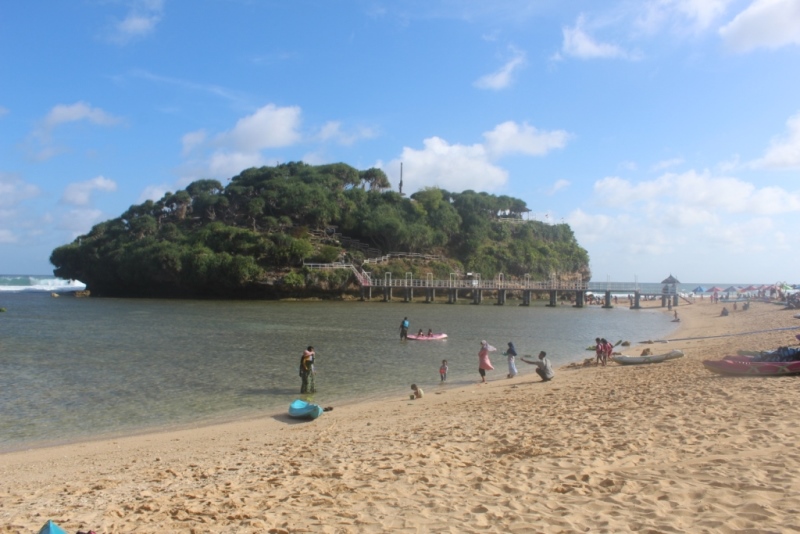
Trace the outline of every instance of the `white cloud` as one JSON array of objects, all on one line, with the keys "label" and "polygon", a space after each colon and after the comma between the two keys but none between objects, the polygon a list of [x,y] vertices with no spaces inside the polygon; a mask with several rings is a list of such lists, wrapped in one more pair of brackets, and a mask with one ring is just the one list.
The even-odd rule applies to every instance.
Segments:
[{"label": "white cloud", "polygon": [[86,233],[91,229],[93,225],[100,221],[103,217],[103,211],[96,209],[73,209],[62,215],[59,226],[68,231],[73,239],[78,236]]},{"label": "white cloud", "polygon": [[9,112],[10,111],[6,108],[2,106],[0,106],[0,117],[7,115]]},{"label": "white cloud", "polygon": [[559,179],[552,185],[548,192],[549,195],[553,195],[560,190],[564,189],[570,186],[572,184],[567,180]]},{"label": "white cloud", "polygon": [[563,148],[571,136],[564,130],[546,131],[540,131],[526,123],[520,125],[512,121],[508,121],[498,125],[491,131],[483,134],[488,152],[494,157],[498,157],[508,154],[522,154],[534,156],[544,155],[553,150]]},{"label": "white cloud", "polygon": [[116,21],[109,30],[109,40],[119,44],[125,44],[135,39],[144,37],[154,32],[155,28],[162,18],[163,14],[163,0],[135,0],[130,3],[130,9],[124,19]]},{"label": "white cloud", "polygon": [[640,205],[655,206],[655,210],[660,210],[666,205],[674,203],[697,210],[720,210],[726,213],[749,213],[759,215],[771,215],[790,212],[800,212],[800,192],[790,192],[778,187],[771,186],[759,188],[752,184],[735,178],[725,177],[712,177],[708,171],[699,174],[693,170],[680,174],[667,173],[654,180],[635,183],[616,177],[607,177],[595,183],[594,190],[597,197],[613,203],[621,209],[641,209]]},{"label": "white cloud", "polygon": [[41,192],[39,188],[35,185],[26,183],[13,175],[6,173],[0,172],[0,207],[13,207],[17,205],[21,202],[39,196]]},{"label": "white cloud", "polygon": [[137,201],[140,204],[148,200],[156,201],[161,199],[167,192],[176,189],[164,184],[157,185],[147,185],[140,195]]},{"label": "white cloud", "polygon": [[553,57],[556,59],[561,59],[561,55],[583,59],[637,59],[639,55],[628,52],[619,46],[607,43],[598,42],[593,38],[584,30],[585,22],[585,17],[581,14],[576,22],[575,26],[571,28],[565,26],[562,30],[563,35],[562,52]]},{"label": "white cloud", "polygon": [[688,29],[695,32],[705,31],[724,15],[728,7],[736,0],[651,0],[641,5],[643,12],[634,23],[637,28],[647,33],[657,33],[664,26],[669,24],[680,32],[684,32]]},{"label": "white cloud", "polygon": [[393,183],[398,183],[400,161],[404,166],[403,182],[405,191],[412,192],[427,187],[439,187],[451,191],[460,191],[470,189],[485,191],[497,190],[506,183],[508,176],[507,171],[492,164],[486,149],[483,145],[452,145],[437,136],[423,140],[424,148],[420,150],[405,147],[400,158],[391,162],[384,170],[390,176]]},{"label": "white cloud", "polygon": [[38,160],[46,160],[66,150],[52,145],[52,135],[54,130],[60,126],[65,124],[84,121],[101,126],[110,126],[120,123],[122,119],[108,113],[100,108],[93,107],[89,104],[84,102],[78,102],[70,105],[60,104],[53,107],[32,133],[29,140],[37,145],[31,156]]},{"label": "white cloud", "polygon": [[78,206],[86,206],[90,204],[92,191],[114,192],[117,187],[117,183],[100,175],[92,179],[80,182],[70,184],[66,187],[61,199],[63,203]]},{"label": "white cloud", "polygon": [[[672,201],[654,204],[643,203],[632,206],[628,211],[615,210],[608,213],[592,213],[578,208],[568,215],[567,220],[579,241],[590,250],[594,280],[602,280],[607,271],[619,273],[629,267],[630,273],[626,280],[632,282],[637,273],[650,272],[651,282],[655,276],[666,276],[670,271],[680,277],[682,271],[692,271],[699,281],[708,281],[721,276],[720,272],[735,273],[747,271],[755,259],[751,254],[765,250],[784,250],[787,246],[784,236],[776,236],[776,224],[772,217],[741,218]],[[723,257],[734,263],[741,256],[741,270],[737,264],[721,266],[720,262]],[[714,271],[703,275],[704,265],[711,267]]]},{"label": "white cloud", "polygon": [[685,161],[681,158],[671,158],[673,159],[663,160],[654,164],[651,168],[651,171],[656,172],[662,171],[669,168],[680,165]]},{"label": "white cloud", "polygon": [[787,120],[787,133],[781,137],[773,139],[763,157],[753,162],[751,166],[758,168],[781,169],[796,169],[800,168],[800,112]]},{"label": "white cloud", "polygon": [[354,131],[350,132],[345,132],[342,128],[341,122],[337,121],[329,121],[322,126],[316,136],[317,139],[323,142],[331,141],[346,146],[350,146],[359,140],[374,138],[377,134],[373,129],[365,127],[358,128]]},{"label": "white cloud", "polygon": [[498,70],[492,73],[485,75],[474,82],[475,86],[482,89],[500,90],[506,88],[511,84],[514,73],[525,65],[526,59],[525,53],[513,47],[511,49],[513,57],[509,60]]},{"label": "white cloud", "polygon": [[211,156],[208,167],[208,171],[212,177],[221,179],[231,177],[239,174],[242,170],[253,167],[259,167],[266,164],[265,159],[257,152],[237,152],[217,151]]},{"label": "white cloud", "polygon": [[11,230],[0,228],[0,244],[7,244],[16,243],[18,240],[18,238]]},{"label": "white cloud", "polygon": [[264,149],[288,146],[301,141],[301,135],[299,131],[301,111],[299,107],[278,107],[273,104],[269,104],[258,109],[254,114],[239,119],[233,129],[218,136],[216,140],[218,144],[233,151],[248,152],[256,152]]},{"label": "white cloud", "polygon": [[762,47],[774,49],[789,45],[800,45],[800,3],[796,0],[756,0],[730,22],[719,30],[720,36],[731,49],[738,52],[746,52]]},{"label": "white cloud", "polygon": [[106,112],[100,108],[92,107],[88,103],[82,102],[78,102],[70,105],[61,104],[54,106],[42,122],[41,132],[46,135],[59,125],[72,122],[85,121],[98,125],[107,126],[119,123],[121,119]]},{"label": "white cloud", "polygon": [[[529,156],[542,156],[555,149],[564,147],[570,136],[566,131],[540,131],[525,122],[521,125],[510,120],[496,126],[493,130],[482,133],[486,143],[469,145],[451,144],[438,136],[425,139],[421,150],[404,147],[401,157],[382,167],[393,183],[399,183],[399,173],[400,161],[404,166],[404,190],[413,192],[424,187],[436,186],[451,191],[461,191],[469,189],[495,192],[506,184],[509,172],[493,163],[495,159],[511,154],[521,154]],[[559,188],[564,185],[558,182]]]},{"label": "white cloud", "polygon": [[190,132],[184,135],[181,140],[182,144],[182,155],[185,156],[189,154],[197,147],[201,145],[205,142],[207,135],[206,131],[201,129],[193,132]]}]

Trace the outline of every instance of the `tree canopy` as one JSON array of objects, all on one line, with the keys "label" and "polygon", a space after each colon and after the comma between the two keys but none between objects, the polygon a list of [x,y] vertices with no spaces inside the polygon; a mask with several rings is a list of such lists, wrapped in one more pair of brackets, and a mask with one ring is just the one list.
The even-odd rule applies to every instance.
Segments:
[{"label": "tree canopy", "polygon": [[[87,233],[53,251],[50,260],[58,277],[83,280],[94,294],[166,296],[251,296],[268,283],[281,282],[297,287],[303,261],[335,261],[343,247],[355,261],[364,258],[366,246],[382,253],[398,252],[438,254],[452,263],[445,270],[456,268],[481,273],[485,279],[502,272],[507,277],[530,275],[532,279],[546,279],[554,272],[588,274],[588,253],[579,246],[569,225],[522,220],[529,210],[523,200],[473,191],[454,193],[437,188],[426,188],[407,197],[390,189],[391,185],[383,170],[373,168],[361,171],[343,163],[313,166],[298,161],[270,167],[251,168],[230,179],[226,187],[216,180],[197,180],[178,192],[167,192],[160,200],[134,205],[117,218],[97,224]],[[359,248],[351,248],[352,243],[364,244]]]}]

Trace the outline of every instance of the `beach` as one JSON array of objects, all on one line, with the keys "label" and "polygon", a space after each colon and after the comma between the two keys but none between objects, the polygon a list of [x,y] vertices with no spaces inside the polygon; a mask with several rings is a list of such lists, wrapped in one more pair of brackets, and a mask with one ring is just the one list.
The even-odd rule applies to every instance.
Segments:
[{"label": "beach", "polygon": [[[797,344],[794,330],[775,330],[800,324],[791,311],[762,301],[720,318],[721,305],[701,300],[677,307],[681,321],[669,343],[644,344],[634,338],[623,353],[636,356],[646,347],[657,353],[681,348],[684,358],[653,365],[557,368],[555,379],[543,384],[534,373],[506,380],[504,357],[495,352],[487,385],[471,384],[450,389],[426,387],[423,399],[395,396],[378,401],[338,405],[315,421],[292,420],[283,413],[225,424],[0,454],[0,532],[34,533],[50,518],[69,532],[265,532],[781,532],[800,530],[800,483],[795,475],[800,465],[793,408],[800,404],[799,377],[726,377],[709,373],[700,363],[745,349],[757,350]],[[575,362],[594,354],[575,354]]]}]

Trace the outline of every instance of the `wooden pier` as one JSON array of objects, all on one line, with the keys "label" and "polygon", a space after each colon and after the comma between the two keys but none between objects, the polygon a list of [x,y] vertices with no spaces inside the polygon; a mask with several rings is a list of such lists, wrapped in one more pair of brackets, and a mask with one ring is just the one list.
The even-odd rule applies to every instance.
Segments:
[{"label": "wooden pier", "polygon": [[352,271],[359,285],[361,300],[371,300],[377,294],[385,303],[399,298],[404,302],[413,302],[416,296],[423,298],[422,302],[431,303],[435,301],[437,294],[446,296],[448,304],[455,304],[461,299],[467,299],[472,304],[482,304],[486,292],[495,295],[497,305],[505,305],[510,291],[520,295],[522,306],[529,306],[532,300],[544,296],[548,301],[547,306],[554,307],[558,305],[558,295],[567,294],[575,307],[585,307],[588,294],[604,293],[604,307],[612,308],[613,293],[623,293],[631,296],[631,309],[639,309],[642,297],[661,298],[663,307],[678,305],[679,297],[674,285],[654,284],[586,282],[568,282],[560,280],[535,281],[526,276],[522,279],[506,279],[502,274],[485,281],[478,275],[466,278],[453,272],[448,279],[434,279],[432,273],[423,279],[413,278],[410,272],[403,278],[393,278],[389,272],[382,277],[376,277],[352,264],[338,262],[325,264],[313,263],[303,264],[306,268],[314,270],[346,269]]}]

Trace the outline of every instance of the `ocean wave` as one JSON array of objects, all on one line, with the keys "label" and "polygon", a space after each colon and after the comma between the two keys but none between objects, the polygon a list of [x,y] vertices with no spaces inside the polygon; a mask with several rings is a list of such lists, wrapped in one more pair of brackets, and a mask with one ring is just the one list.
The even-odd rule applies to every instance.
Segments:
[{"label": "ocean wave", "polygon": [[76,280],[66,280],[51,276],[35,275],[0,275],[0,292],[21,292],[25,291],[32,292],[68,292],[85,290],[86,286],[84,283]]}]

